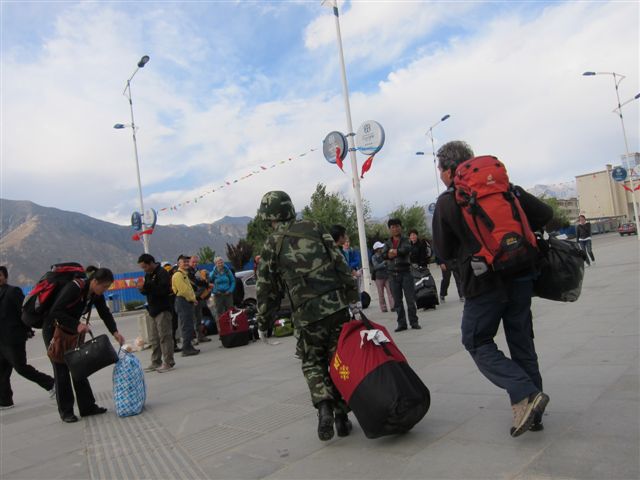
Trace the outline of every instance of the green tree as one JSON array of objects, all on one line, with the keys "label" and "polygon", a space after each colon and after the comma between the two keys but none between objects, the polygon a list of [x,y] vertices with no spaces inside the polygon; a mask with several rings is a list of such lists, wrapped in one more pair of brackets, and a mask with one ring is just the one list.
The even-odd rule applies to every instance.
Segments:
[{"label": "green tree", "polygon": [[420,237],[430,237],[430,232],[427,227],[426,220],[425,209],[417,203],[411,206],[400,205],[396,209],[389,213],[389,218],[398,218],[402,223],[403,234],[408,235],[409,230],[416,229]]},{"label": "green tree", "polygon": [[251,244],[246,239],[240,239],[236,245],[234,245],[227,243],[226,248],[227,258],[237,272],[242,270],[244,266],[253,256],[253,249]]},{"label": "green tree", "polygon": [[250,221],[247,227],[247,232],[246,241],[251,245],[255,255],[260,255],[266,239],[271,231],[271,227],[269,223],[261,218],[257,213],[253,220]]},{"label": "green tree", "polygon": [[[352,245],[359,245],[357,225],[357,217],[355,204],[339,193],[328,193],[325,184],[318,183],[315,190],[310,199],[310,204],[304,207],[302,211],[302,218],[309,220],[313,220],[319,223],[328,230],[332,225],[337,224],[343,225],[346,229]],[[363,201],[364,213],[365,222],[370,215],[370,209],[367,203]]]},{"label": "green tree", "polygon": [[545,229],[550,232],[557,231],[562,228],[570,226],[570,222],[565,212],[560,209],[559,203],[557,199],[553,197],[547,197],[543,196],[539,198],[553,209],[553,216],[551,220],[545,225]]},{"label": "green tree", "polygon": [[384,223],[367,223],[365,227],[368,247],[372,248],[374,243],[378,241],[382,242],[386,241],[389,237],[389,231],[387,225]]},{"label": "green tree", "polygon": [[208,246],[204,246],[199,249],[198,254],[199,259],[201,263],[213,263],[215,258],[216,254],[215,250]]}]

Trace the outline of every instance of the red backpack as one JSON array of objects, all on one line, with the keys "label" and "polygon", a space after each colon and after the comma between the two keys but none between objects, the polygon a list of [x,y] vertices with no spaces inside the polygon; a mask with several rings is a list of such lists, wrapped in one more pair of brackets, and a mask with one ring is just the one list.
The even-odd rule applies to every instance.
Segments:
[{"label": "red backpack", "polygon": [[488,271],[482,264],[493,270],[505,274],[512,274],[533,268],[537,257],[537,242],[528,220],[510,183],[506,169],[503,163],[493,156],[480,156],[465,161],[456,168],[454,179],[456,202],[461,208],[465,222],[480,245],[480,249],[473,254],[472,267],[476,276]]},{"label": "red backpack", "polygon": [[54,302],[58,292],[60,292],[63,286],[72,281],[76,281],[81,290],[84,286],[87,278],[84,268],[80,264],[73,262],[52,265],[50,270],[42,277],[26,297],[23,303],[22,316],[23,323],[32,328],[42,328],[44,320]]}]

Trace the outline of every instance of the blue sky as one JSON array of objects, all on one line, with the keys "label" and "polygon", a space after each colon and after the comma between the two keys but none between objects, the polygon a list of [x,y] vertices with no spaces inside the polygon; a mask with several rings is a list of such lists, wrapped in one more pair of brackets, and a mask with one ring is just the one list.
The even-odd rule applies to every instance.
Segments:
[{"label": "blue sky", "polygon": [[[350,178],[322,158],[321,141],[330,130],[346,130],[333,16],[319,1],[239,2],[2,2],[1,196],[80,212],[124,224],[138,205],[131,130],[112,130],[113,123],[130,121],[127,100],[120,94],[140,57],[148,53],[151,62],[132,80],[145,205],[156,209],[182,202],[253,170],[256,165],[274,163],[315,147],[319,151],[202,198],[197,204],[161,214],[160,223],[196,223],[213,221],[225,215],[253,215],[264,192],[275,188],[289,191],[300,210],[319,181],[351,197]],[[385,127],[387,142],[361,186],[375,216],[383,216],[399,204],[430,203],[437,195],[435,173],[428,157],[415,157],[416,150],[429,151],[424,131],[445,113],[452,117],[435,130],[436,146],[456,138],[468,140],[478,153],[495,153],[507,163],[513,180],[524,186],[571,181],[576,175],[617,163],[624,148],[619,124],[611,112],[616,102],[611,77],[581,77],[584,70],[615,71],[628,75],[620,87],[623,101],[639,92],[638,2],[412,2],[341,2],[341,23],[349,82],[354,129],[364,120],[375,119]],[[624,108],[631,149],[638,151],[639,101]],[[66,181],[75,185],[62,194],[57,186]]]}]

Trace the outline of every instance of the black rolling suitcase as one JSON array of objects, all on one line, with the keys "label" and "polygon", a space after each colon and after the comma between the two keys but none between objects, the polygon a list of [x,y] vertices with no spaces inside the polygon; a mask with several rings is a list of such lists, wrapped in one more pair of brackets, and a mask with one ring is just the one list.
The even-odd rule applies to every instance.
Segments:
[{"label": "black rolling suitcase", "polygon": [[435,281],[428,268],[424,267],[414,267],[412,269],[412,274],[414,278],[415,286],[415,296],[417,308],[428,309],[435,309],[439,303],[437,288]]}]

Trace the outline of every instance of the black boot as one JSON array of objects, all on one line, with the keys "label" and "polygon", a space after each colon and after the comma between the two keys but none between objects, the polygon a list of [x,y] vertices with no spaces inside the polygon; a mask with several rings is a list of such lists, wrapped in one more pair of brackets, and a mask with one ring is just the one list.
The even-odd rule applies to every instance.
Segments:
[{"label": "black boot", "polygon": [[348,436],[351,431],[353,427],[351,422],[348,418],[348,415],[345,413],[335,413],[335,428],[338,436],[343,437]]},{"label": "black boot", "polygon": [[317,407],[318,409],[318,436],[321,441],[327,441],[334,437],[334,423],[333,410],[330,402],[326,400],[319,403]]}]

